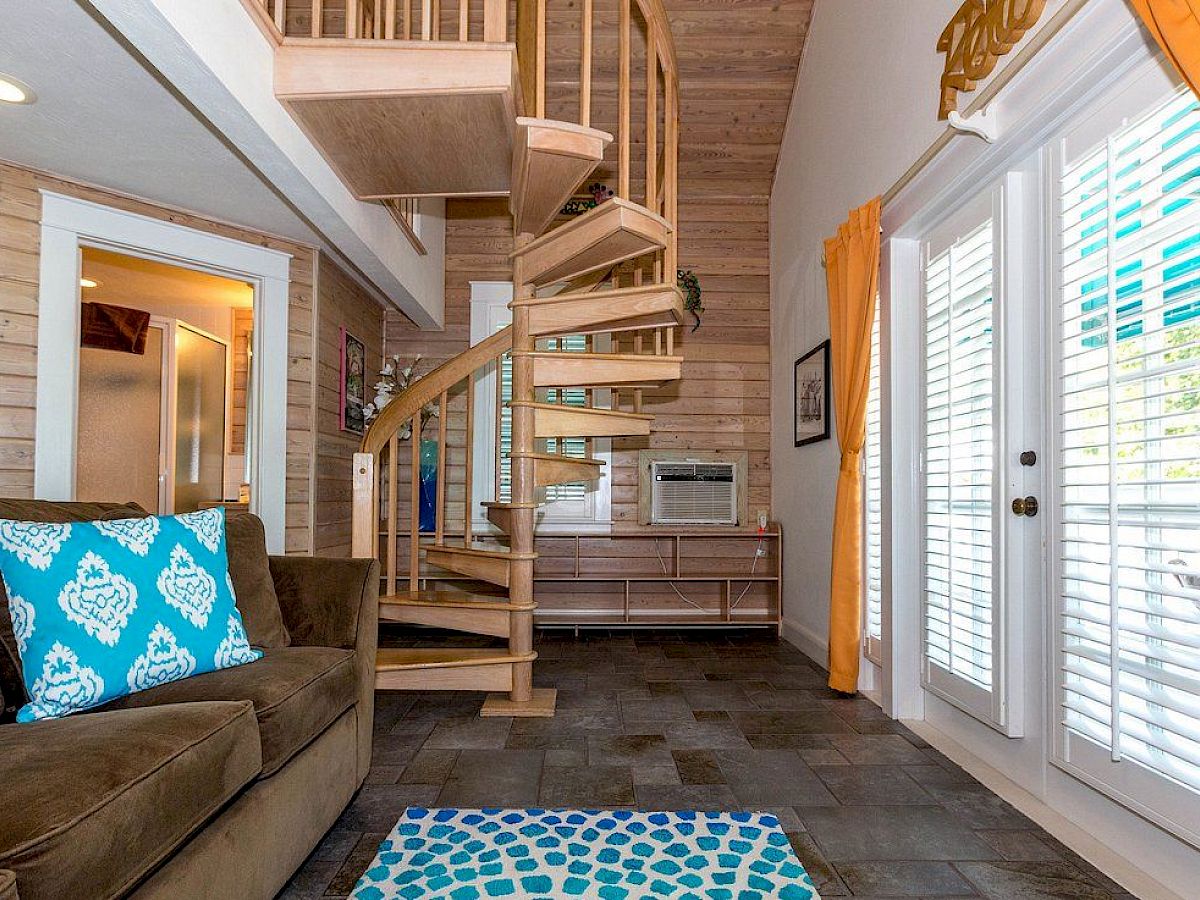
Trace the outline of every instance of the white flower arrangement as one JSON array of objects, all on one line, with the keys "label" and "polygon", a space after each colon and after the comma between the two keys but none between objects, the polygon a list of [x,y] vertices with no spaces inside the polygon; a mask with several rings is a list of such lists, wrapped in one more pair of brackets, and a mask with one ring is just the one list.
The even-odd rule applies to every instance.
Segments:
[{"label": "white flower arrangement", "polygon": [[[410,364],[402,366],[401,357],[398,353],[388,358],[380,371],[380,379],[374,386],[376,394],[372,402],[367,404],[363,410],[365,422],[369,423],[381,413],[383,409],[398,396],[413,386],[422,377],[416,370],[422,358],[419,353]],[[438,417],[438,406],[431,402],[422,409],[420,430],[422,434],[428,421]],[[411,437],[411,420],[405,423],[399,434],[401,441]]]}]

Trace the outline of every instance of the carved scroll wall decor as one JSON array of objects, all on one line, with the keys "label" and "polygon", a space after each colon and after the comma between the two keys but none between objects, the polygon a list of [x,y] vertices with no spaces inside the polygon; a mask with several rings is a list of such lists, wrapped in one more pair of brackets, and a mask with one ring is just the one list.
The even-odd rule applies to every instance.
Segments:
[{"label": "carved scroll wall decor", "polygon": [[1046,0],[966,0],[940,35],[936,50],[945,55],[946,60],[941,82],[939,118],[946,119],[957,107],[959,92],[972,90],[993,71],[999,58],[1008,53],[1027,31],[1035,25],[1045,8]]}]

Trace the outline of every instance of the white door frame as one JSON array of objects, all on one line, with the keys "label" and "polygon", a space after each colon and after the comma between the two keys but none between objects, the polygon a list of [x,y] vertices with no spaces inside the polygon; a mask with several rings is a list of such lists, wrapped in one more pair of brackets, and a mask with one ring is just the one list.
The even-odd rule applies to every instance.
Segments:
[{"label": "white door frame", "polygon": [[256,362],[249,387],[256,415],[252,424],[251,508],[264,522],[270,553],[284,552],[286,489],[286,417],[289,254],[43,190],[39,281],[34,490],[39,499],[72,500],[75,494],[80,317],[81,246],[95,247],[248,282],[254,287],[254,355]]}]

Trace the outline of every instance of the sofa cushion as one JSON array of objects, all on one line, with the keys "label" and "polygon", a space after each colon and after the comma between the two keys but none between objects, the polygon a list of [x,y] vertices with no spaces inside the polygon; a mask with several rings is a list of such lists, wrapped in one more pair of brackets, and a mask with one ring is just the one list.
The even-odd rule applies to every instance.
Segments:
[{"label": "sofa cushion", "polygon": [[108,898],[120,896],[168,856],[258,775],[261,765],[261,752],[251,703],[199,703],[75,716],[26,724],[0,726],[0,784],[4,784],[4,809],[0,819],[0,868],[15,871],[20,900],[57,900],[69,897]]},{"label": "sofa cushion", "polygon": [[228,573],[224,508],[172,515],[65,524],[0,520],[0,562],[30,701],[17,712],[18,721],[61,717],[128,694],[204,672],[247,664],[262,656],[249,646]]},{"label": "sofa cushion", "polygon": [[226,522],[229,571],[233,582],[238,607],[251,645],[260,648],[277,648],[290,646],[290,637],[284,622],[271,573],[263,523],[256,515],[230,510]]},{"label": "sofa cushion", "polygon": [[248,700],[253,702],[258,719],[263,758],[262,775],[266,777],[274,773],[357,701],[354,651],[316,647],[289,647],[265,650],[262,659],[244,666],[212,672],[163,685],[119,699],[101,708],[107,710],[199,701]]},{"label": "sofa cushion", "polygon": [[[289,646],[290,639],[276,595],[261,520],[251,514],[230,512],[227,519],[227,548],[231,578],[246,633],[252,646],[266,648]],[[0,518],[42,522],[75,522],[136,517],[151,515],[136,503],[66,502],[0,498]],[[8,599],[0,581],[0,680],[5,700],[0,707],[0,723],[13,721],[18,708],[28,700],[22,676],[22,670],[8,611]]]},{"label": "sofa cushion", "polygon": [[[126,518],[149,515],[137,504],[40,501],[36,500],[0,498],[0,519],[57,523]],[[9,602],[2,580],[0,580],[0,683],[5,700],[0,709],[0,723],[14,721],[17,709],[29,700],[24,684],[20,659],[9,612]]]}]

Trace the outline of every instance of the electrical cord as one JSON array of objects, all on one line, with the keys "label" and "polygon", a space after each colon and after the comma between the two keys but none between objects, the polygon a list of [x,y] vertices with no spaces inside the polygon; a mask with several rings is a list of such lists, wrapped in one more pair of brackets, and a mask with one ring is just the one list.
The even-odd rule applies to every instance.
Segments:
[{"label": "electrical cord", "polygon": [[[755,573],[758,559],[760,558],[764,540],[764,533],[760,528],[749,574],[751,578]],[[680,599],[692,606],[703,611],[706,608],[684,595],[677,587],[674,581],[669,581],[668,584]],[[665,561],[661,554],[658,538],[654,538],[654,543],[656,554],[664,576],[669,576]],[[753,581],[748,581],[736,600],[730,603],[730,611],[736,609],[752,585]]]}]

